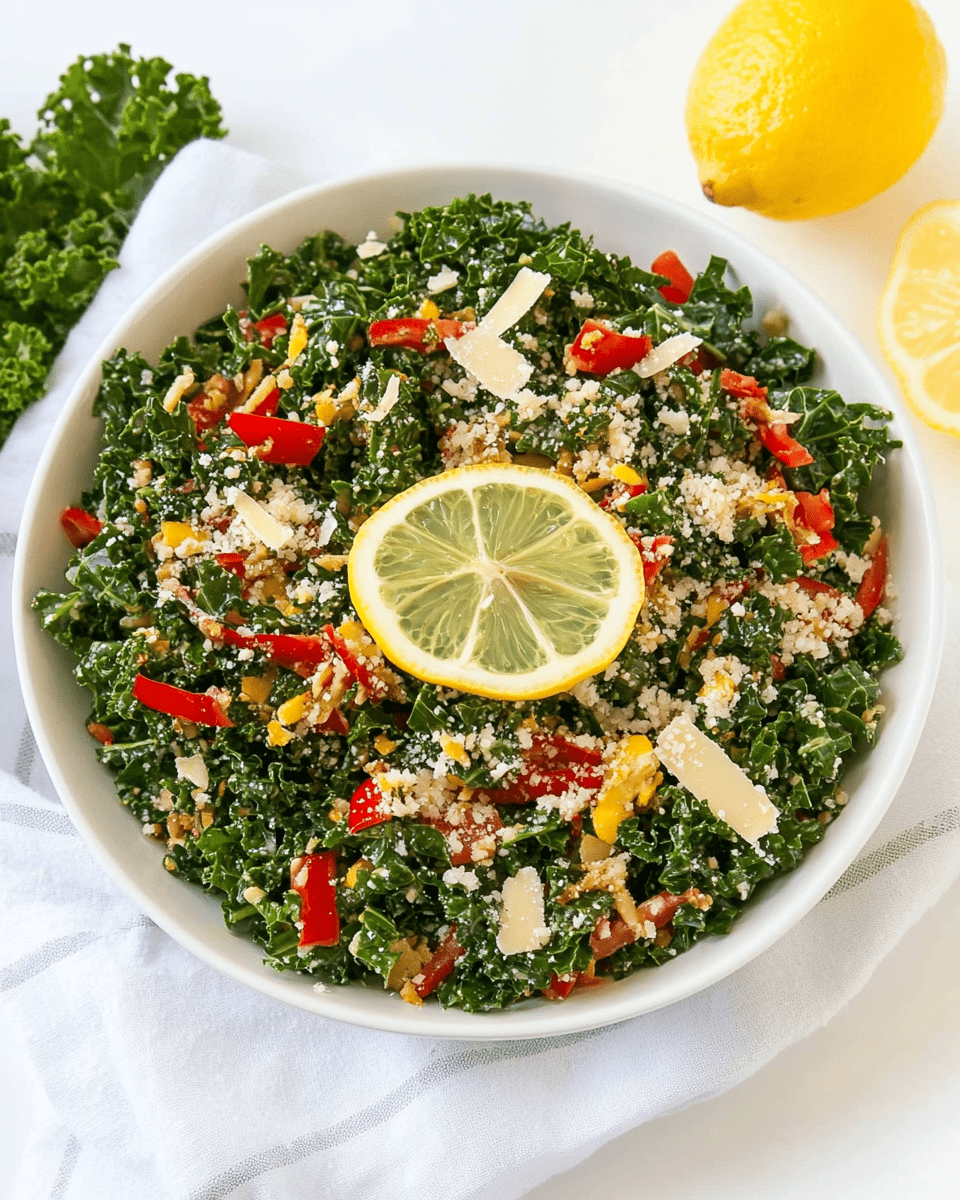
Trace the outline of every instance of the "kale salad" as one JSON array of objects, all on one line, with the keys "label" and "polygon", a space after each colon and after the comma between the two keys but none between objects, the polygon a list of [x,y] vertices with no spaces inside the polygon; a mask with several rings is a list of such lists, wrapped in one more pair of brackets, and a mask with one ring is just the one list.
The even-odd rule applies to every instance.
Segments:
[{"label": "kale salad", "polygon": [[[106,363],[95,409],[105,428],[92,486],[61,519],[75,550],[63,593],[41,592],[34,604],[45,629],[77,656],[76,677],[92,694],[88,731],[162,868],[218,897],[228,928],[260,945],[269,966],[312,974],[319,989],[355,981],[391,989],[404,1001],[484,1011],[542,995],[551,1000],[666,962],[701,938],[726,933],[761,882],[796,867],[844,809],[843,763],[874,741],[882,712],[877,677],[901,655],[886,607],[887,541],[860,498],[891,446],[886,411],[811,385],[815,353],[790,339],[782,312],[754,322],[750,290],[729,285],[726,261],[715,257],[695,279],[668,249],[647,269],[598,248],[570,226],[549,227],[525,205],[472,196],[399,218],[358,245],[321,231],[289,255],[264,247],[249,261],[244,301],[173,343],[154,364],[122,350]],[[359,620],[347,583],[349,553],[363,522],[419,481],[484,462],[561,474],[623,528],[642,564],[645,599],[620,651],[607,668],[543,699],[492,698],[430,683],[393,663]],[[520,374],[508,385],[486,359],[459,352],[490,327],[498,352]],[[691,771],[682,747],[715,767]]]}]

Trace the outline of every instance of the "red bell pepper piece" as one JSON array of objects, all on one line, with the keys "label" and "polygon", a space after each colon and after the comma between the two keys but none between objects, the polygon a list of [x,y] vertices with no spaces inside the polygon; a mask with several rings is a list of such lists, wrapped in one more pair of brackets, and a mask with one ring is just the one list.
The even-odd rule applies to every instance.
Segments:
[{"label": "red bell pepper piece", "polygon": [[424,354],[431,353],[442,347],[445,340],[449,338],[458,339],[475,326],[474,322],[440,318],[432,319],[412,317],[375,321],[369,326],[368,341],[371,346],[399,346],[417,351]]},{"label": "red bell pepper piece", "polygon": [[228,423],[236,434],[247,446],[256,448],[257,456],[263,461],[280,464],[305,467],[310,465],[322,445],[326,430],[322,427],[304,422],[294,421],[252,413],[232,412],[228,418]]},{"label": "red bell pepper piece", "polygon": [[288,325],[284,314],[278,313],[261,319],[253,324],[258,333],[261,344],[267,349],[272,348],[274,340],[287,332]]},{"label": "red bell pepper piece", "polygon": [[739,398],[757,398],[766,401],[767,397],[767,389],[758,383],[754,377],[743,375],[725,367],[721,372],[720,379],[720,387],[732,395]]},{"label": "red bell pepper piece", "polygon": [[300,920],[301,926],[300,947],[319,946],[336,946],[339,940],[340,922],[336,904],[336,851],[328,850],[292,859],[290,868],[291,890],[301,897]]},{"label": "red bell pepper piece", "polygon": [[603,760],[603,752],[592,747],[584,747],[558,735],[534,735],[532,747],[524,753],[524,758],[529,763],[543,765],[548,767],[571,764],[599,767]]},{"label": "red bell pepper piece", "polygon": [[625,484],[619,481],[614,489],[603,496],[598,503],[601,508],[605,510],[609,509],[615,500],[620,501],[633,498],[646,493],[650,489],[645,481],[638,484]]},{"label": "red bell pepper piece", "polygon": [[68,507],[61,512],[60,522],[63,530],[70,543],[76,548],[83,548],[96,538],[102,529],[102,524],[96,516],[76,507]]},{"label": "red bell pepper piece", "polygon": [[303,664],[315,668],[328,660],[328,648],[320,638],[310,635],[288,634],[243,634],[224,624],[219,637],[224,643],[244,649],[259,650],[265,652],[268,658],[283,667],[294,670]]},{"label": "red bell pepper piece", "polygon": [[501,829],[503,825],[501,818],[495,809],[482,818],[478,818],[473,809],[467,809],[461,813],[459,824],[454,825],[444,816],[422,818],[423,822],[437,829],[447,838],[454,834],[461,845],[460,850],[450,850],[451,866],[467,865],[473,862],[473,850],[478,842]]},{"label": "red bell pepper piece", "polygon": [[787,467],[794,468],[813,463],[814,459],[808,450],[789,434],[789,427],[785,424],[775,423],[773,424],[760,424],[757,432],[762,443],[775,457]]},{"label": "red bell pepper piece", "polygon": [[348,828],[351,833],[356,833],[375,825],[392,820],[392,814],[383,810],[383,792],[376,780],[371,776],[358,786],[351,797],[348,818]]},{"label": "red bell pepper piece", "polygon": [[215,561],[225,570],[235,575],[241,579],[245,579],[245,558],[242,554],[236,553],[223,553],[215,556]]},{"label": "red bell pepper piece", "polygon": [[798,503],[796,521],[817,534],[826,533],[833,529],[835,521],[833,508],[830,502],[828,489],[824,488],[816,495],[801,491],[795,492]]},{"label": "red bell pepper piece", "polygon": [[456,923],[450,929],[444,940],[428,961],[424,965],[420,973],[414,977],[413,984],[415,991],[420,998],[427,998],[452,972],[456,961],[467,952],[458,942],[456,936]]},{"label": "red bell pepper piece", "polygon": [[829,500],[829,491],[823,488],[818,495],[800,491],[795,493],[798,503],[795,517],[797,524],[812,531],[818,535],[818,542],[800,545],[799,549],[804,563],[809,563],[838,548],[839,544],[831,532],[834,525],[834,513]]},{"label": "red bell pepper piece", "polygon": [[360,661],[343,638],[331,624],[324,626],[322,631],[329,641],[334,651],[341,660],[349,673],[365,690],[372,697],[382,696],[385,690],[385,685],[371,673],[365,664]]},{"label": "red bell pepper piece", "polygon": [[630,535],[632,540],[640,552],[644,576],[645,586],[650,587],[659,573],[669,560],[669,556],[662,556],[658,552],[662,547],[673,544],[675,539],[669,535],[655,535],[649,543],[644,546],[644,538],[640,535]]},{"label": "red bell pepper piece", "polygon": [[730,394],[745,400],[746,404],[741,407],[741,415],[757,423],[757,435],[764,446],[785,466],[793,468],[813,463],[814,459],[807,449],[789,434],[789,428],[785,423],[769,421],[772,414],[767,403],[767,389],[758,383],[754,377],[745,376],[726,368],[721,371],[719,386]]},{"label": "red bell pepper piece", "polygon": [[879,542],[870,565],[861,580],[854,600],[863,611],[865,621],[873,613],[883,600],[888,575],[888,545],[886,536],[882,536]]},{"label": "red bell pepper piece", "polygon": [[[698,907],[705,907],[701,902],[706,899],[695,886],[680,894],[664,891],[651,897],[637,906],[638,923],[642,926],[649,922],[658,930],[670,923],[679,908],[684,904],[691,903]],[[624,946],[636,941],[635,930],[619,917],[600,919],[590,940],[591,949],[598,960],[609,956]]]},{"label": "red bell pepper piece", "polygon": [[277,387],[273,387],[259,400],[256,406],[248,415],[259,417],[273,417],[277,410],[280,398],[280,389]]},{"label": "red bell pepper piece", "polygon": [[135,699],[148,708],[197,724],[222,727],[232,727],[233,723],[213,696],[203,693],[191,692],[172,685],[150,679],[139,673],[135,677],[132,693]]},{"label": "red bell pepper piece", "polygon": [[304,665],[316,668],[328,660],[327,649],[322,639],[311,635],[289,634],[254,634],[254,648],[265,648],[269,658],[281,666],[292,670]]},{"label": "red bell pepper piece", "polygon": [[263,318],[256,322],[252,322],[246,309],[238,311],[239,324],[245,340],[249,343],[257,341],[267,349],[272,348],[273,341],[287,331],[287,321],[283,314],[279,313]]},{"label": "red bell pepper piece", "polygon": [[579,370],[595,374],[605,375],[616,369],[630,369],[647,356],[652,347],[651,339],[645,335],[626,335],[615,331],[595,320],[589,319],[584,322],[570,350],[570,358]]},{"label": "red bell pepper piece", "polygon": [[670,283],[659,288],[660,293],[669,303],[686,304],[694,285],[694,279],[673,250],[667,250],[658,256],[651,265],[651,271],[668,279]]},{"label": "red bell pepper piece", "polygon": [[552,769],[533,767],[525,771],[515,783],[504,788],[477,793],[485,803],[503,804],[526,803],[540,797],[562,795],[574,786],[585,788],[591,791],[598,790],[604,780],[602,774],[587,774],[582,769],[570,768]]},{"label": "red bell pepper piece", "polygon": [[580,973],[575,971],[570,974],[568,978],[562,978],[553,972],[548,987],[542,990],[543,995],[548,999],[553,1000],[565,999],[576,986]]},{"label": "red bell pepper piece", "polygon": [[831,598],[839,601],[843,598],[843,594],[836,589],[822,581],[804,576],[798,576],[795,581],[800,588],[810,594],[828,594]]},{"label": "red bell pepper piece", "polygon": [[319,726],[320,730],[334,733],[344,736],[350,733],[350,727],[349,723],[344,715],[340,710],[335,708],[325,722]]},{"label": "red bell pepper piece", "polygon": [[799,549],[803,563],[808,564],[839,548],[839,541],[830,533],[821,534],[817,543],[802,544]]},{"label": "red bell pepper piece", "polygon": [[541,737],[536,738],[531,748],[523,752],[524,768],[514,783],[502,788],[477,791],[475,799],[488,804],[521,804],[548,795],[561,795],[575,786],[593,791],[599,789],[603,782],[602,755],[596,750],[579,746],[561,737]]}]

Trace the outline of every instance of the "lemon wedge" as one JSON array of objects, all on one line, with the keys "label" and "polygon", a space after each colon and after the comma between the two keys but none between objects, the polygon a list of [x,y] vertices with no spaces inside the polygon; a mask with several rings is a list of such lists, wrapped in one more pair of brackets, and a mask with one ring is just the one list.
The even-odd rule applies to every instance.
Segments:
[{"label": "lemon wedge", "polygon": [[644,596],[643,570],[638,551],[621,526],[567,477],[519,465],[480,464],[457,468],[427,479],[389,501],[361,525],[348,560],[349,589],[358,616],[389,660],[418,679],[505,701],[541,698],[561,692],[610,665],[630,637]]},{"label": "lemon wedge", "polygon": [[878,330],[881,347],[898,377],[908,401],[925,422],[934,427],[960,436],[960,200],[937,201],[919,210],[902,230],[879,306]]}]

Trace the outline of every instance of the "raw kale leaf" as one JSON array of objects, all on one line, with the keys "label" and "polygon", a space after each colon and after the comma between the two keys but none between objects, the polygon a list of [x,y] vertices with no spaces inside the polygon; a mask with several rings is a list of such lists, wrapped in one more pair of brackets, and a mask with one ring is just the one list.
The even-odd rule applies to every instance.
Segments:
[{"label": "raw kale leaf", "polygon": [[199,137],[221,138],[220,109],[210,92],[207,79],[178,73],[171,87],[166,81],[172,66],[161,58],[134,59],[123,43],[112,53],[80,58],[61,76],[59,89],[47,98],[38,115],[40,129],[28,146],[0,119],[0,318],[5,328],[0,344],[0,445],[20,413],[42,394],[49,368],[71,329],[92,300],[105,276],[118,265],[116,254],[146,194],[170,159],[187,143]]},{"label": "raw kale leaf", "polygon": [[771,339],[744,364],[743,373],[756,378],[759,383],[768,387],[786,387],[807,382],[812,374],[815,361],[815,350],[801,345],[788,337],[776,337]]},{"label": "raw kale leaf", "polygon": [[791,433],[814,457],[814,463],[787,472],[791,489],[815,494],[828,487],[835,518],[834,534],[846,550],[860,553],[872,530],[871,518],[861,513],[858,504],[859,493],[869,484],[876,464],[884,459],[888,450],[901,444],[890,438],[887,423],[891,413],[870,403],[846,403],[834,390],[798,387],[771,395],[771,407],[802,413],[802,419],[793,426]]}]

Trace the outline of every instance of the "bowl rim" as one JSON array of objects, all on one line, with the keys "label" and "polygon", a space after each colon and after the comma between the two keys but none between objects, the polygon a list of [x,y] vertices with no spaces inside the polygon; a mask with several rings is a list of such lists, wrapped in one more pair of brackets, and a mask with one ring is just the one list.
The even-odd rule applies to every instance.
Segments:
[{"label": "bowl rim", "polygon": [[[300,188],[241,217],[210,236],[165,271],[123,314],[74,384],[38,462],[24,508],[13,571],[13,621],[16,656],[27,712],[43,759],[69,815],[103,868],[162,929],[201,960],[258,992],[317,1015],[383,1031],[436,1037],[502,1040],[551,1036],[602,1027],[675,1003],[727,977],[778,941],[822,898],[863,847],[891,803],[913,757],[933,695],[944,632],[942,557],[933,494],[919,447],[900,400],[865,349],[818,296],[778,262],[730,228],[676,201],[649,190],[586,172],[517,167],[508,164],[444,163],[351,175]],[[66,429],[96,392],[102,363],[123,343],[126,332],[174,290],[187,272],[276,215],[356,188],[443,185],[461,183],[465,177],[489,179],[491,193],[523,193],[522,183],[575,190],[586,196],[592,189],[631,208],[657,210],[718,245],[717,253],[741,255],[733,264],[755,292],[761,284],[749,275],[757,267],[811,312],[831,321],[835,336],[874,400],[892,411],[906,481],[910,482],[925,544],[921,622],[911,654],[921,679],[908,708],[897,713],[897,742],[885,728],[873,753],[883,744],[888,765],[881,796],[856,823],[838,822],[817,849],[831,848],[814,858],[808,852],[799,868],[779,878],[791,901],[759,921],[741,922],[722,941],[730,949],[692,984],[683,973],[673,987],[666,968],[689,958],[696,948],[650,973],[649,987],[624,989],[601,1004],[565,1002],[531,1010],[524,1006],[474,1015],[458,1009],[419,1009],[400,1002],[355,1011],[336,997],[354,991],[353,987],[317,992],[301,983],[305,976],[235,962],[169,910],[145,888],[131,868],[100,839],[78,799],[48,723],[29,622],[37,623],[30,607],[34,586],[29,577],[30,547],[43,530],[35,528],[47,481]],[[609,989],[579,994],[580,1001]],[[625,983],[645,974],[637,971]]]}]

